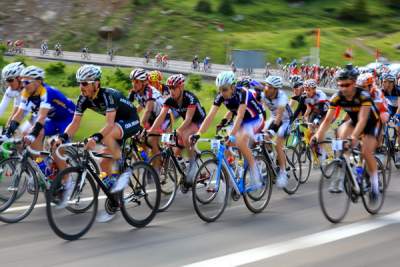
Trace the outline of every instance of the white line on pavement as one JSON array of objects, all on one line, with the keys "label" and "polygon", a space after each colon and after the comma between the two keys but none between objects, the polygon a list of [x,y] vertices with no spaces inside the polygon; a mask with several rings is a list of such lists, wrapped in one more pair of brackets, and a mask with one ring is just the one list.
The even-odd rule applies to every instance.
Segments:
[{"label": "white line on pavement", "polygon": [[400,211],[374,219],[370,221],[360,222],[317,233],[278,243],[255,248],[202,261],[187,265],[184,267],[195,267],[216,266],[220,267],[237,266],[251,263],[298,250],[304,249],[321,245],[343,239],[381,228],[393,224],[400,223]]}]

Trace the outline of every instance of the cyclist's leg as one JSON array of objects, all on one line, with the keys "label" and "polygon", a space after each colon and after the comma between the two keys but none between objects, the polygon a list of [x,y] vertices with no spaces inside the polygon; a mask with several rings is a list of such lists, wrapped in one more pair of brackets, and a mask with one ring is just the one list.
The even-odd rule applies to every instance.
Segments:
[{"label": "cyclist's leg", "polygon": [[369,120],[364,130],[364,135],[362,139],[363,143],[362,150],[362,155],[365,160],[368,173],[369,173],[371,184],[372,193],[374,194],[373,197],[379,196],[379,183],[378,176],[377,163],[374,154],[378,143],[377,139],[380,133],[381,129],[380,124],[376,122]]}]

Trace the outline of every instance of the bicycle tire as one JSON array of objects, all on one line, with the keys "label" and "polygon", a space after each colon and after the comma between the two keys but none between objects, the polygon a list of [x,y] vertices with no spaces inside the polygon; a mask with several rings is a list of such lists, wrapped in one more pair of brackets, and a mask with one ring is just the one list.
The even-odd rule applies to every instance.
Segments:
[{"label": "bicycle tire", "polygon": [[378,177],[380,186],[380,200],[377,206],[372,208],[371,204],[374,204],[369,201],[369,196],[368,192],[362,192],[361,197],[362,195],[362,200],[364,207],[368,213],[374,215],[378,213],[382,207],[384,203],[386,193],[386,186],[385,171],[384,166],[378,157],[375,156],[377,162],[378,168]]},{"label": "bicycle tire", "polygon": [[[254,192],[259,190],[248,190],[246,185],[246,191],[243,195],[244,202],[246,206],[251,212],[256,213],[260,213],[266,208],[269,203],[272,193],[272,180],[269,174],[269,168],[268,163],[264,156],[258,154],[255,158],[257,165],[260,170],[260,162],[264,163],[266,167],[261,168],[261,174],[263,178],[263,185],[262,190],[257,197]],[[246,174],[249,173],[249,168],[247,167],[244,173],[244,183],[247,184],[246,181],[248,178]],[[253,205],[262,201],[261,205]],[[266,197],[264,200],[264,195]]]},{"label": "bicycle tire", "polygon": [[[60,214],[62,210],[52,209],[55,203],[59,201],[58,199],[59,195],[58,195],[60,187],[63,177],[69,174],[74,173],[78,173],[77,177],[81,178],[84,170],[81,166],[75,166],[73,167],[68,167],[57,174],[57,175],[50,188],[46,193],[46,212],[48,221],[51,228],[57,236],[63,239],[71,241],[76,240],[83,236],[89,231],[93,224],[96,217],[98,205],[98,191],[94,181],[92,177],[89,172],[86,172],[86,180],[90,186],[90,188],[93,194],[93,211],[89,218],[88,222],[83,227],[79,227],[79,231],[74,231],[74,233],[67,233],[59,224],[58,220],[56,220],[56,216],[55,211],[60,212]],[[78,221],[77,219],[78,213],[73,213],[74,218],[74,222]],[[65,219],[64,213],[62,218]]]},{"label": "bicycle tire", "polygon": [[[215,191],[215,188],[208,188],[208,185],[212,183],[208,181],[209,176],[212,169],[210,165],[214,165],[215,171],[211,173],[214,175],[218,168],[218,161],[215,159],[207,159],[199,168],[195,176],[192,191],[192,198],[195,211],[199,218],[208,223],[216,221],[223,213],[227,205],[229,194],[229,183],[227,180],[228,175],[223,166],[221,170],[220,181],[223,181],[222,184],[223,187],[219,187],[217,191]],[[222,200],[222,205],[215,214],[209,215],[204,212],[201,207],[211,204],[215,200],[219,201]],[[204,201],[200,193],[200,189],[205,188],[206,198]],[[217,198],[217,195],[220,191],[223,195]],[[212,194],[210,196],[206,195],[210,193]]]},{"label": "bicycle tire", "polygon": [[[16,193],[7,209],[3,210],[0,216],[0,221],[7,223],[16,223],[26,218],[33,210],[37,202],[38,197],[39,193],[39,184],[37,176],[35,172],[30,165],[26,165],[26,169],[25,167],[24,170],[21,170],[21,176],[24,172],[27,176],[25,177],[32,177],[31,184],[31,192],[29,192],[25,189],[21,190],[22,192],[19,196],[18,194],[20,190],[17,191],[17,195]],[[28,206],[26,203],[23,203],[23,206],[12,207],[24,194],[34,195]],[[22,182],[24,183],[23,187],[26,187],[27,181],[25,178]],[[12,209],[19,213],[12,214],[11,214]],[[26,207],[26,209],[22,209],[22,207]],[[23,211],[20,214],[19,211]],[[18,182],[21,183],[21,180]]]},{"label": "bicycle tire", "polygon": [[297,151],[294,147],[286,147],[284,153],[285,151],[286,162],[287,160],[287,165],[286,170],[288,174],[288,184],[283,189],[287,194],[291,195],[297,192],[298,189],[300,185],[301,175],[302,172],[301,167],[301,163],[299,155]]},{"label": "bicycle tire", "polygon": [[[324,172],[322,172],[319,184],[319,194],[318,192],[320,206],[323,214],[327,220],[333,223],[338,223],[343,220],[347,213],[349,209],[350,203],[350,194],[351,190],[350,186],[349,177],[344,165],[341,160],[334,160],[324,167]],[[339,196],[344,196],[345,200],[343,210],[342,208],[338,216],[333,215],[328,207],[328,203],[324,199],[325,192],[324,185],[333,183],[335,178],[332,176],[336,173],[338,177],[335,179],[341,179],[340,172],[337,170],[342,170],[342,172],[345,172],[343,180],[343,185],[344,189],[342,193],[335,193],[329,192],[333,197],[336,194]],[[335,199],[336,200],[332,202],[336,204],[339,202]],[[335,180],[340,183],[342,180]]]},{"label": "bicycle tire", "polygon": [[[147,163],[142,161],[133,163],[130,168],[132,169],[130,182],[129,183],[120,194],[121,211],[123,216],[128,223],[133,226],[139,228],[144,227],[150,223],[154,218],[159,208],[160,203],[160,199],[161,189],[160,184],[157,173],[151,165]],[[135,198],[143,198],[147,205],[150,210],[150,213],[143,217],[138,219],[133,217],[133,214],[130,214],[129,209],[127,206],[128,198],[133,195],[129,193],[127,198],[124,193],[129,190],[130,187],[133,192],[134,198],[134,202],[140,206],[141,202]],[[150,203],[149,196],[150,191],[146,187],[154,183],[155,191],[154,203]],[[140,170],[143,169],[145,174],[140,177]],[[138,214],[140,212],[136,211],[134,213]],[[149,177],[152,180],[148,180]],[[147,179],[140,179],[145,178]]]},{"label": "bicycle tire", "polygon": [[[176,196],[178,187],[178,177],[176,167],[173,161],[169,155],[164,156],[165,153],[161,152],[152,157],[149,162],[157,172],[158,167],[154,165],[157,159],[159,159],[161,163],[160,169],[158,173],[160,184],[160,190],[161,194],[160,205],[158,209],[159,213],[160,212],[166,211],[172,204]],[[171,185],[173,189],[171,189],[166,185]]]}]

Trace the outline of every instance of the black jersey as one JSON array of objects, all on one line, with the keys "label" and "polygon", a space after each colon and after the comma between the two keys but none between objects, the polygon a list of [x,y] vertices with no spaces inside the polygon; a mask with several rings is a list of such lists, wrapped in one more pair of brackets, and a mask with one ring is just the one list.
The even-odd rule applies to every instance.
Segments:
[{"label": "black jersey", "polygon": [[164,105],[165,106],[171,109],[178,114],[184,119],[185,119],[187,110],[191,108],[196,108],[196,110],[192,120],[193,123],[201,123],[205,118],[206,117],[206,113],[199,100],[194,94],[188,91],[184,90],[183,92],[183,96],[182,103],[180,104],[171,97],[169,97],[165,100]]}]

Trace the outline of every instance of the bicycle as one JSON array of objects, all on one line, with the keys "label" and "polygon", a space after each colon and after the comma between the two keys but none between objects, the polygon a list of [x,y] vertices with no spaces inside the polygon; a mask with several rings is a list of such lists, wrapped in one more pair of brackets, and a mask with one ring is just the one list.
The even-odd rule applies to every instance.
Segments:
[{"label": "bicycle", "polygon": [[[116,212],[120,209],[124,218],[130,225],[140,228],[146,226],[154,219],[160,203],[160,185],[157,174],[153,168],[147,163],[141,161],[130,163],[131,154],[127,153],[125,140],[122,145],[122,158],[119,163],[119,170],[122,175],[129,175],[129,183],[121,192],[115,193],[111,193],[112,187],[107,187],[102,180],[103,174],[97,172],[94,162],[94,157],[108,158],[112,159],[112,155],[102,154],[97,152],[85,150],[81,151],[82,155],[77,166],[70,167],[65,169],[58,174],[47,193],[46,204],[46,211],[49,224],[56,235],[63,239],[70,240],[74,240],[78,239],[88,232],[92,225],[97,213],[98,203],[99,199],[106,198],[105,203],[105,209],[110,215]],[[67,177],[72,180],[74,187],[68,201],[68,206],[80,207],[81,212],[72,214],[68,209],[57,209],[57,205],[60,201],[60,194],[63,190],[63,179]],[[62,157],[59,153],[59,149],[70,146],[84,147],[84,143],[74,143],[62,145],[56,150],[57,156]],[[105,196],[98,196],[101,188]],[[93,204],[88,205],[84,203],[92,200]]]},{"label": "bicycle", "polygon": [[[191,185],[186,179],[186,175],[187,167],[185,162],[179,162],[174,152],[174,148],[183,148],[177,143],[178,137],[176,131],[171,134],[166,133],[161,135],[161,142],[162,146],[161,151],[152,157],[149,162],[157,171],[160,178],[161,190],[161,203],[158,211],[166,211],[171,205],[176,196],[178,187],[179,187],[182,193],[187,193]],[[208,151],[200,151],[196,148],[196,158],[195,160],[198,168],[207,158],[215,158],[214,152]]]},{"label": "bicycle", "polygon": [[385,168],[386,174],[387,172],[386,181],[386,186],[388,186],[390,182],[391,178],[392,160],[394,165],[398,170],[400,167],[400,165],[396,156],[399,152],[399,148],[396,146],[397,140],[397,135],[396,124],[397,124],[394,118],[393,117],[385,124],[384,128],[383,143],[382,151],[385,155],[383,160]]},{"label": "bicycle", "polygon": [[[0,221],[8,223],[15,223],[20,221],[27,217],[32,211],[38,199],[39,193],[40,191],[45,192],[48,190],[54,178],[54,174],[57,170],[53,169],[53,171],[47,178],[36,162],[32,157],[34,156],[45,157],[50,157],[51,153],[47,151],[37,151],[28,146],[24,145],[21,140],[10,140],[15,146],[19,146],[19,150],[23,152],[19,154],[16,152],[12,153],[10,157],[0,162],[0,171],[1,175],[0,188],[1,192]],[[67,158],[71,158],[71,151],[67,151]]]},{"label": "bicycle", "polygon": [[[249,167],[246,160],[242,166],[238,163],[244,160],[237,158],[235,166],[225,158],[225,153],[228,149],[225,144],[225,138],[220,135],[216,135],[214,139],[210,140],[212,150],[216,153],[216,158],[212,158],[205,161],[199,168],[195,177],[193,185],[192,194],[193,205],[197,215],[205,222],[214,222],[220,217],[226,208],[229,195],[230,187],[232,187],[231,195],[233,200],[238,201],[242,195],[246,206],[252,213],[260,213],[267,207],[272,193],[272,181],[268,173],[268,164],[263,156],[257,155],[255,157],[257,165],[262,177],[262,181],[259,181],[255,184],[251,184],[249,174]],[[239,153],[232,153],[238,157],[240,157]]]},{"label": "bicycle", "polygon": [[[291,146],[286,146],[284,149],[286,160],[286,170],[288,177],[288,182],[287,186],[282,189],[289,195],[296,193],[301,183],[302,171],[301,162],[299,154],[295,148]],[[262,155],[265,159],[268,164],[268,174],[270,178],[271,176],[273,183],[278,175],[280,169],[276,162],[275,148],[276,144],[271,139],[270,141],[271,136],[267,133],[260,133],[255,136],[255,145],[253,151],[258,155]]]},{"label": "bicycle", "polygon": [[[324,167],[324,171],[321,176],[319,184],[319,200],[321,209],[327,220],[333,223],[338,223],[343,220],[349,209],[350,201],[356,204],[361,197],[364,207],[368,213],[373,214],[378,213],[384,203],[386,183],[385,173],[383,165],[379,158],[375,156],[378,166],[378,173],[380,197],[376,200],[371,199],[371,194],[367,195],[371,187],[368,173],[366,172],[365,163],[362,159],[359,151],[350,147],[351,140],[340,140],[337,139],[323,142],[332,142],[332,148],[337,156],[334,160]],[[332,186],[344,188],[341,190],[332,190]],[[356,165],[359,173],[356,175],[353,170]],[[351,156],[346,155],[345,152],[349,152]]]}]

